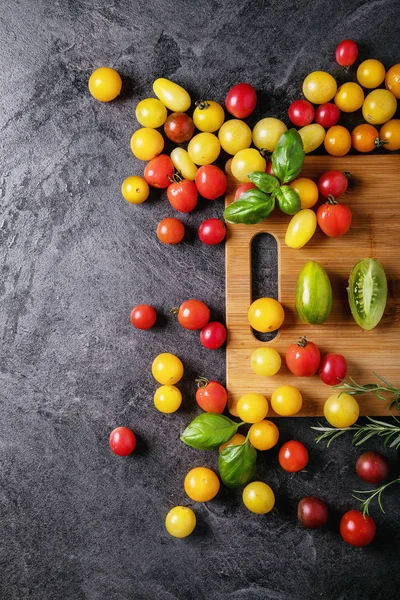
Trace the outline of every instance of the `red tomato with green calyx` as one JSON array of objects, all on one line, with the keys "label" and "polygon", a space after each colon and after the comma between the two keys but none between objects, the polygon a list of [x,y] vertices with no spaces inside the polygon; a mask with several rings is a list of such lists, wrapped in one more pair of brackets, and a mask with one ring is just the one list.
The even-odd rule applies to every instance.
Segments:
[{"label": "red tomato with green calyx", "polygon": [[226,406],[228,397],[226,389],[219,383],[213,380],[209,381],[208,379],[202,377],[197,380],[198,388],[196,392],[196,400],[198,404],[204,411],[213,413],[222,414]]},{"label": "red tomato with green calyx", "polygon": [[356,470],[357,474],[363,481],[374,484],[383,482],[388,477],[389,469],[388,461],[380,453],[373,451],[367,451],[360,455],[356,463]]},{"label": "red tomato with green calyx", "polygon": [[224,223],[219,219],[213,218],[205,221],[201,224],[198,230],[198,234],[200,239],[204,244],[209,245],[217,245],[225,239],[226,235],[226,227]]},{"label": "red tomato with green calyx", "polygon": [[327,385],[333,386],[338,384],[345,378],[347,371],[347,363],[345,358],[342,354],[328,353],[322,357],[318,372],[321,381]]},{"label": "red tomato with green calyx", "polygon": [[280,466],[286,471],[291,472],[297,472],[303,470],[308,463],[309,456],[307,450],[303,444],[295,440],[291,440],[283,445],[280,449],[278,457]]},{"label": "red tomato with green calyx", "polygon": [[149,161],[146,166],[144,172],[144,178],[150,186],[161,189],[166,189],[169,185],[174,172],[174,166],[170,157],[165,154],[161,154]]},{"label": "red tomato with green calyx", "polygon": [[178,211],[184,213],[190,212],[196,207],[198,199],[198,192],[194,181],[185,180],[175,181],[170,184],[167,189],[167,198],[173,208]]},{"label": "red tomato with green calyx", "polygon": [[132,309],[130,316],[131,323],[135,328],[143,330],[147,330],[153,327],[156,321],[157,314],[154,308],[150,305],[144,305],[138,305]]},{"label": "red tomato with green calyx", "polygon": [[192,300],[187,300],[181,304],[178,310],[178,320],[181,326],[189,330],[200,330],[209,322],[210,316],[210,311],[207,305],[203,302],[199,300],[194,299]]},{"label": "red tomato with green calyx", "polygon": [[346,513],[343,516],[340,523],[340,533],[344,541],[353,546],[358,547],[362,547],[371,543],[375,536],[376,532],[376,526],[372,518],[367,515],[365,517],[359,510],[351,510]]},{"label": "red tomato with green calyx", "polygon": [[345,193],[348,187],[348,181],[351,176],[350,174],[335,170],[331,170],[326,172],[321,175],[318,181],[318,187],[320,194],[326,198],[330,198],[332,197],[336,199]]},{"label": "red tomato with green calyx", "polygon": [[186,113],[180,112],[174,112],[168,116],[167,120],[165,121],[164,128],[165,135],[173,142],[177,144],[182,144],[190,140],[194,133],[195,127],[192,119]]},{"label": "red tomato with green calyx", "polygon": [[225,343],[227,335],[226,329],[224,325],[218,322],[210,322],[201,329],[200,336],[200,341],[203,346],[208,349],[214,350],[219,348]]},{"label": "red tomato with green calyx", "polygon": [[199,168],[196,174],[195,181],[196,186],[200,195],[209,200],[214,200],[225,194],[227,187],[227,178],[224,172],[218,167],[214,165],[204,165]]},{"label": "red tomato with green calyx", "polygon": [[326,103],[319,106],[318,107],[315,114],[315,122],[320,125],[326,129],[332,127],[337,124],[340,118],[341,113],[339,108],[335,104],[331,103]]},{"label": "red tomato with green calyx", "polygon": [[321,358],[319,349],[313,342],[309,342],[305,337],[301,337],[298,342],[290,345],[286,353],[286,364],[290,371],[296,376],[305,377],[313,376],[318,370]]},{"label": "red tomato with green calyx", "polygon": [[352,220],[352,213],[350,208],[346,205],[337,203],[336,200],[328,200],[327,202],[319,206],[316,213],[318,225],[323,232],[329,237],[335,238],[342,236],[347,233],[350,228]]},{"label": "red tomato with green calyx", "polygon": [[116,454],[120,456],[127,456],[133,452],[136,446],[136,437],[133,431],[126,427],[118,427],[111,432],[109,440],[109,444],[112,451]]},{"label": "red tomato with green calyx", "polygon": [[227,95],[225,102],[226,107],[229,113],[239,119],[247,118],[255,109],[257,101],[257,95],[255,90],[249,83],[240,83],[231,88]]},{"label": "red tomato with green calyx", "polygon": [[295,100],[290,106],[288,110],[288,115],[291,122],[295,125],[299,127],[305,126],[311,123],[314,119],[315,114],[315,110],[312,104],[306,100]]}]

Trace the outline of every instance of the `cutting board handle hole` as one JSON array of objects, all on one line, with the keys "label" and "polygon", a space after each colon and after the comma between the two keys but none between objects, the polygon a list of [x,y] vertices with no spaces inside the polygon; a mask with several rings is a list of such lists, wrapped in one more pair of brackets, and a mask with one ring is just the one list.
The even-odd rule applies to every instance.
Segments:
[{"label": "cutting board handle hole", "polygon": [[[278,246],[276,238],[272,235],[268,233],[261,232],[253,237],[251,241],[250,255],[251,259],[251,296],[252,302],[258,298],[263,297],[272,297],[278,300]],[[278,332],[262,333],[252,330],[254,335],[259,341],[266,342],[273,340],[276,336]]]}]

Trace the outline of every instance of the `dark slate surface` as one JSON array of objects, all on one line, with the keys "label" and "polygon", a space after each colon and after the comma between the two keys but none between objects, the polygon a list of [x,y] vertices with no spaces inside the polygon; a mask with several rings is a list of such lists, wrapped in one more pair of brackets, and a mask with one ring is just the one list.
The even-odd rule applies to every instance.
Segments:
[{"label": "dark slate surface", "polygon": [[[362,486],[353,470],[359,452],[344,437],[329,449],[314,444],[311,419],[280,420],[281,439],[300,438],[311,450],[308,472],[292,476],[278,469],[275,450],[259,456],[257,477],[267,480],[276,492],[279,515],[260,517],[248,513],[241,504],[240,492],[223,489],[213,502],[194,506],[198,519],[197,531],[187,540],[174,540],[164,530],[165,515],[172,506],[188,502],[183,491],[183,477],[191,467],[202,464],[216,468],[216,456],[185,448],[177,436],[196,413],[193,380],[198,373],[224,381],[224,350],[212,353],[200,347],[195,335],[181,330],[167,311],[185,299],[199,296],[211,305],[214,318],[224,318],[224,249],[203,247],[194,234],[203,218],[222,215],[222,201],[200,203],[199,209],[183,218],[190,234],[180,247],[162,247],[154,237],[157,221],[172,213],[165,198],[156,193],[141,207],[128,206],[120,197],[120,181],[144,167],[130,155],[129,139],[136,126],[133,111],[138,100],[151,94],[151,82],[158,76],[171,77],[186,87],[194,98],[212,98],[222,101],[231,84],[248,79],[259,91],[258,116],[284,117],[290,101],[298,97],[303,77],[313,69],[335,70],[334,49],[341,38],[354,37],[360,44],[361,58],[378,57],[388,67],[399,61],[399,6],[397,1],[277,2],[152,0],[148,2],[87,0],[3,0],[0,16],[1,234],[2,275],[0,284],[2,348],[0,398],[0,595],[3,600],[124,600],[259,600],[358,599],[395,597],[399,584],[398,557],[400,536],[398,490],[393,488],[384,496],[385,516],[373,507],[378,530],[375,542],[367,549],[353,549],[343,543],[337,533],[340,514],[359,505],[350,492]],[[180,354],[187,369],[181,387],[185,397],[181,411],[171,417],[158,414],[151,405],[155,385],[149,369],[154,356],[163,350]],[[91,99],[86,87],[91,70],[102,65],[114,66],[125,78],[122,98],[106,106]],[[305,531],[296,522],[296,504],[301,497],[312,494],[322,496],[331,506],[331,523],[322,531]],[[121,424],[132,426],[140,439],[136,453],[126,460],[113,456],[108,447],[109,431]],[[158,327],[147,333],[133,330],[128,320],[131,307],[142,302],[152,303],[164,317]],[[261,268],[267,274],[274,252],[266,248]],[[396,452],[386,453],[391,456],[396,471]]]}]

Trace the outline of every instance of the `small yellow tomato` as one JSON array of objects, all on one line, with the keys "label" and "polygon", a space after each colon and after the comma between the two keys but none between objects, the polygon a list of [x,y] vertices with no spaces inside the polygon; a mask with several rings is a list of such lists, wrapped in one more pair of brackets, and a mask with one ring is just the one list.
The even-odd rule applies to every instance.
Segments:
[{"label": "small yellow tomato", "polygon": [[184,488],[187,495],[193,500],[199,502],[207,502],[216,496],[220,488],[220,482],[215,472],[208,468],[204,467],[196,467],[187,473],[184,482]]},{"label": "small yellow tomato", "polygon": [[121,187],[121,191],[122,195],[126,201],[132,204],[140,204],[144,202],[148,197],[150,192],[149,186],[144,178],[137,176],[130,176],[124,180]]},{"label": "small yellow tomato", "polygon": [[395,151],[400,149],[400,119],[393,119],[386,122],[381,128],[379,132],[379,139],[386,141],[384,148],[390,151]]},{"label": "small yellow tomato", "polygon": [[361,108],[364,101],[364,93],[360,85],[353,82],[346,82],[338,88],[337,92],[335,96],[334,101],[337,107],[343,112],[354,112]]},{"label": "small yellow tomato", "polygon": [[386,89],[393,93],[394,96],[398,99],[400,99],[400,62],[389,69],[386,74],[385,81],[385,85]]},{"label": "small yellow tomato", "polygon": [[266,297],[264,298],[260,298],[254,301],[250,306],[248,312],[248,319],[252,328],[259,332],[264,333],[274,331],[280,328],[284,320],[285,315],[283,307],[275,298]]},{"label": "small yellow tomato", "polygon": [[182,87],[174,82],[164,78],[159,78],[153,82],[153,90],[158,99],[170,110],[173,112],[184,112],[188,110],[191,104],[191,98],[187,91]]},{"label": "small yellow tomato", "polygon": [[326,401],[324,405],[324,416],[331,425],[338,428],[342,428],[349,427],[355,423],[359,416],[359,406],[356,400],[352,395],[343,392],[339,392],[330,396]]},{"label": "small yellow tomato", "polygon": [[272,117],[268,117],[257,122],[253,129],[252,138],[253,136],[253,142],[256,147],[260,149],[265,149],[270,152],[273,152],[280,138],[287,130],[287,126],[280,120]]},{"label": "small yellow tomato", "polygon": [[356,75],[359,82],[363,87],[371,89],[376,88],[384,81],[385,77],[385,68],[383,64],[379,61],[375,59],[367,59],[358,66]]},{"label": "small yellow tomato", "polygon": [[160,353],[154,360],[152,364],[152,373],[154,378],[163,385],[173,385],[180,381],[183,375],[184,371],[183,365],[180,359],[176,356],[170,353]]},{"label": "small yellow tomato", "polygon": [[225,119],[225,114],[221,105],[216,102],[211,100],[205,101],[196,102],[196,107],[193,113],[193,121],[198,130],[202,132],[215,132],[221,127]]},{"label": "small yellow tomato", "polygon": [[181,174],[183,178],[193,181],[195,180],[196,175],[198,168],[194,163],[185,149],[178,147],[172,150],[170,157],[176,170]]},{"label": "small yellow tomato", "polygon": [[298,130],[298,132],[302,139],[304,151],[307,154],[313,151],[319,147],[323,142],[325,138],[325,130],[320,124],[316,123],[311,124],[307,125]]},{"label": "small yellow tomato", "polygon": [[329,73],[322,71],[316,71],[309,74],[305,79],[303,83],[303,94],[311,103],[318,104],[323,104],[329,102],[335,95],[337,88],[336,80]]},{"label": "small yellow tomato", "polygon": [[132,135],[130,143],[131,150],[135,157],[141,160],[149,161],[151,160],[161,153],[164,147],[164,139],[160,132],[152,128],[140,128]]},{"label": "small yellow tomato", "polygon": [[311,208],[313,206],[317,203],[319,195],[318,187],[316,183],[312,180],[308,178],[301,177],[291,181],[290,186],[299,194],[301,205],[301,209]]},{"label": "small yellow tomato", "polygon": [[261,451],[269,450],[276,445],[279,439],[279,431],[277,426],[271,420],[263,420],[252,425],[249,430],[249,440],[252,446]]},{"label": "small yellow tomato", "polygon": [[267,399],[262,394],[256,393],[247,393],[239,398],[236,409],[239,417],[241,420],[247,423],[257,423],[262,420],[267,416],[269,408]]},{"label": "small yellow tomato", "polygon": [[256,149],[252,148],[249,148],[238,151],[232,159],[231,168],[232,175],[239,181],[245,183],[249,182],[248,174],[254,171],[265,171],[266,167],[266,161]]},{"label": "small yellow tomato", "polygon": [[135,112],[137,121],[144,127],[155,128],[161,127],[165,122],[167,118],[167,110],[163,103],[159,100],[154,98],[148,98],[139,102]]},{"label": "small yellow tomato", "polygon": [[178,538],[184,538],[190,535],[196,527],[196,517],[194,512],[188,507],[180,506],[176,506],[169,511],[166,517],[165,524],[166,529],[171,536]]},{"label": "small yellow tomato", "polygon": [[366,121],[372,124],[382,124],[392,119],[397,109],[397,102],[395,96],[389,91],[385,89],[377,89],[369,93],[365,99],[362,109],[363,116]]},{"label": "small yellow tomato", "polygon": [[234,156],[239,151],[250,147],[252,140],[252,135],[250,127],[243,121],[238,119],[232,119],[225,122],[221,127],[218,133],[219,140],[224,151]]},{"label": "small yellow tomato", "polygon": [[248,484],[244,489],[242,495],[243,502],[250,511],[257,514],[267,514],[272,510],[275,504],[275,496],[273,491],[270,486],[263,482],[259,481],[255,481]]},{"label": "small yellow tomato", "polygon": [[298,389],[290,385],[283,385],[276,389],[271,396],[271,405],[275,413],[281,416],[291,416],[296,414],[301,410],[303,402],[302,395]]},{"label": "small yellow tomato", "polygon": [[182,400],[182,395],[180,391],[176,386],[170,385],[163,385],[157,389],[154,395],[154,404],[157,409],[161,412],[166,414],[170,414],[177,411],[181,404]]},{"label": "small yellow tomato", "polygon": [[342,156],[346,155],[349,151],[351,147],[351,135],[347,128],[339,125],[336,125],[330,128],[329,128],[326,134],[324,142],[324,146],[326,150],[330,155],[335,156]]},{"label": "small yellow tomato", "polygon": [[113,100],[120,94],[122,86],[122,79],[118,72],[109,67],[100,67],[91,74],[88,84],[89,90],[92,96],[97,100],[103,102],[108,102]]},{"label": "small yellow tomato", "polygon": [[231,439],[223,444],[219,447],[219,453],[220,453],[226,448],[232,446],[240,445],[244,443],[246,439],[246,438],[243,434],[237,433],[231,438]]},{"label": "small yellow tomato", "polygon": [[218,138],[212,133],[204,132],[196,135],[191,139],[188,145],[188,154],[192,161],[197,165],[201,166],[213,163],[219,156],[221,147]]},{"label": "small yellow tomato", "polygon": [[278,352],[274,348],[265,347],[254,350],[251,356],[251,367],[253,371],[257,374],[261,376],[268,377],[275,375],[279,370],[281,366],[281,358]]},{"label": "small yellow tomato", "polygon": [[297,214],[293,216],[288,225],[285,236],[285,242],[289,247],[298,249],[303,247],[312,237],[316,231],[317,223],[316,213],[310,209],[301,209]]}]

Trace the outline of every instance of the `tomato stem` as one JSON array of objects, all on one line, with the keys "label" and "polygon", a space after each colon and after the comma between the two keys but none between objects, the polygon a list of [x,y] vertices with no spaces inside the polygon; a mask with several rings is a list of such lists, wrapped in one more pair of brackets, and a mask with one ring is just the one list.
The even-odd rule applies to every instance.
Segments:
[{"label": "tomato stem", "polygon": [[179,307],[172,307],[170,310],[171,313],[175,315],[177,315],[179,311]]},{"label": "tomato stem", "polygon": [[297,342],[295,343],[300,347],[305,347],[307,345],[307,341],[306,336],[301,336]]},{"label": "tomato stem", "polygon": [[351,179],[352,178],[352,174],[349,172],[346,171],[344,172],[343,173],[347,179]]},{"label": "tomato stem", "polygon": [[383,147],[384,145],[388,143],[388,140],[385,140],[381,139],[378,137],[379,138],[375,138],[374,143],[377,148]]},{"label": "tomato stem", "polygon": [[261,148],[259,151],[260,155],[264,158],[267,159],[273,154],[266,148]]},{"label": "tomato stem", "polygon": [[203,110],[207,109],[210,105],[208,101],[205,100],[195,101],[195,105],[199,110]]},{"label": "tomato stem", "polygon": [[195,379],[195,383],[197,384],[198,388],[203,388],[207,386],[209,382],[209,381],[206,377],[200,376],[199,377]]},{"label": "tomato stem", "polygon": [[338,204],[338,202],[334,197],[333,195],[329,195],[327,199],[326,205],[327,204],[333,205]]},{"label": "tomato stem", "polygon": [[179,171],[175,171],[171,178],[168,174],[167,177],[171,184],[172,183],[179,183],[184,179],[182,175]]}]

